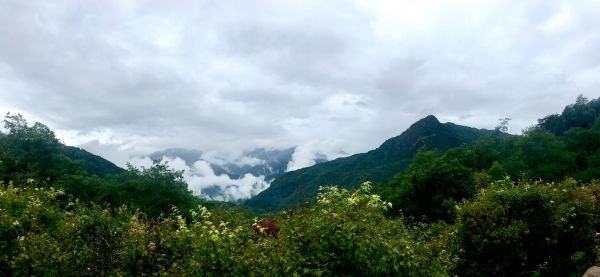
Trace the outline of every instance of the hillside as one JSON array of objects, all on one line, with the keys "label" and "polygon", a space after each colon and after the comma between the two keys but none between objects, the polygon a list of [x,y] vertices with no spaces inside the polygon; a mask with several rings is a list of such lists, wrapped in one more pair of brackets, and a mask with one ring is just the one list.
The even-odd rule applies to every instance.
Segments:
[{"label": "hillside", "polygon": [[580,96],[575,104],[567,106],[562,113],[549,116],[539,120],[539,124],[529,128],[521,135],[501,139],[497,136],[491,136],[471,144],[452,149],[442,154],[430,151],[418,152],[408,168],[391,180],[379,184],[376,189],[381,196],[398,208],[395,213],[416,218],[426,218],[432,221],[442,220],[449,222],[455,219],[454,207],[466,199],[473,199],[480,189],[490,186],[494,181],[508,178],[513,181],[537,181],[541,180],[558,183],[569,178],[578,182],[588,183],[600,179],[600,99],[590,101]]},{"label": "hillside", "polygon": [[124,170],[111,162],[99,156],[98,156],[79,148],[71,146],[64,146],[63,149],[65,155],[73,161],[77,163],[80,163],[83,168],[88,174],[102,177],[114,174],[122,173]]},{"label": "hillside", "polygon": [[20,115],[12,115],[8,114],[4,121],[5,128],[10,132],[0,134],[0,180],[6,182],[12,181],[17,182],[27,178],[42,177],[49,182],[53,182],[65,175],[83,173],[93,176],[104,177],[125,171],[104,158],[78,148],[64,145],[56,138],[54,133],[44,124],[36,123],[32,126],[28,126],[27,121]]},{"label": "hillside", "polygon": [[109,204],[117,207],[123,205],[138,208],[151,217],[170,212],[174,206],[186,212],[200,203],[206,204],[189,191],[181,173],[171,169],[165,163],[155,163],[149,168],[134,168],[122,169],[105,159],[78,148],[64,145],[56,138],[54,133],[45,124],[35,123],[31,127],[22,115],[8,115],[3,119],[6,133],[0,132],[0,186],[12,186],[18,188],[30,187],[60,189],[69,195],[85,202]]},{"label": "hillside", "polygon": [[442,152],[448,149],[467,143],[472,143],[481,138],[492,133],[492,131],[472,128],[449,123],[442,123],[434,116],[430,115],[416,122],[399,136],[389,139],[376,149],[371,151],[322,163],[306,168],[286,173],[275,180],[268,189],[247,201],[247,205],[254,208],[264,210],[274,210],[301,205],[315,197],[320,186],[331,185],[336,185],[347,188],[355,188],[363,182],[368,180],[377,182],[389,179],[408,166],[415,153],[422,148],[432,149]]},{"label": "hillside", "polygon": [[[420,120],[399,136],[388,140],[375,150],[285,174],[293,177],[304,172],[309,178],[313,168],[322,168],[320,178],[333,177],[348,180],[346,188],[326,187],[310,204],[287,213],[276,213],[260,220],[263,215],[234,206],[203,202],[190,193],[181,172],[170,169],[166,163],[155,162],[150,168],[129,168],[110,175],[111,166],[92,154],[62,145],[45,125],[37,123],[30,127],[21,116],[7,116],[4,122],[7,133],[0,132],[0,251],[0,276],[68,276],[159,275],[278,276],[301,275],[350,276],[519,276],[525,273],[537,276],[581,276],[589,266],[600,264],[597,232],[600,228],[600,182],[600,115],[595,108],[598,101],[582,99],[553,117],[563,128],[559,135],[545,125],[544,119],[520,135],[514,136],[439,122],[433,115]],[[358,186],[352,184],[365,176],[379,178],[394,166],[406,168],[390,179],[373,184],[366,182]],[[307,186],[301,186],[296,191],[308,191]],[[339,175],[326,171],[335,169]]]}]

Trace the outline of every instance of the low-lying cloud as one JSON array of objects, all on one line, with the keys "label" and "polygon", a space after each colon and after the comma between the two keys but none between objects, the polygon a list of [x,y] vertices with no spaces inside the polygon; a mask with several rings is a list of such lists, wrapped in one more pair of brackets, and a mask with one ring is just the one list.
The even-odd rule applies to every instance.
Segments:
[{"label": "low-lying cloud", "polygon": [[[170,168],[177,170],[184,170],[183,176],[193,194],[209,199],[219,201],[229,201],[231,202],[249,198],[268,188],[270,183],[265,180],[265,176],[255,176],[249,173],[238,179],[234,179],[225,174],[216,175],[208,162],[201,160],[197,161],[189,166],[183,159],[176,157],[175,158],[164,156],[162,161],[167,163]],[[152,166],[153,160],[148,157],[139,157],[129,160],[132,165],[138,167],[148,167]]]},{"label": "low-lying cloud", "polygon": [[291,159],[287,166],[286,171],[292,171],[311,166],[317,163],[342,157],[347,155],[340,146],[338,141],[322,141],[312,140],[296,147]]},{"label": "low-lying cloud", "polygon": [[184,171],[183,177],[188,184],[189,189],[196,195],[212,200],[233,202],[247,199],[259,193],[269,187],[271,182],[286,172],[296,170],[346,155],[339,147],[335,147],[338,142],[320,143],[316,141],[311,141],[298,147],[283,149],[265,149],[261,148],[246,152],[234,157],[226,157],[219,155],[213,151],[205,152],[194,150],[178,148],[164,150],[155,152],[149,155],[140,155],[129,158],[128,162],[135,167],[150,167],[153,162],[159,160],[167,163],[170,168]]},{"label": "low-lying cloud", "polygon": [[[568,1],[474,0],[389,0],[373,1],[361,0],[249,1],[235,0],[170,2],[130,0],[77,1],[73,0],[38,1],[0,0],[0,113],[21,112],[29,119],[48,124],[66,144],[81,146],[122,166],[129,158],[169,148],[201,149],[208,163],[229,162],[239,153],[258,148],[298,148],[287,170],[293,170],[310,165],[324,155],[331,159],[344,152],[352,154],[373,149],[390,137],[398,135],[419,118],[432,114],[441,120],[481,128],[494,128],[498,118],[511,117],[510,132],[517,133],[543,116],[560,111],[581,93],[589,98],[600,97],[600,30],[591,27],[600,25],[600,2],[595,0]],[[223,185],[232,181],[219,179],[213,181]],[[253,188],[245,188],[240,193],[246,196]],[[210,179],[210,172],[203,172],[204,180]]]}]

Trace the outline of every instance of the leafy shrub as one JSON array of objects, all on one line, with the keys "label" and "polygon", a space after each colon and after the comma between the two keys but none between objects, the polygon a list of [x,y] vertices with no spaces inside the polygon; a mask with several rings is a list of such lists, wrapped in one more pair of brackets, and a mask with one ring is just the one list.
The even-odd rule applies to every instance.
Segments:
[{"label": "leafy shrub", "polygon": [[361,189],[353,192],[333,187],[325,188],[320,194],[315,207],[285,212],[276,216],[271,223],[280,229],[278,236],[264,236],[253,231],[251,225],[259,221],[234,208],[221,207],[213,212],[202,206],[189,211],[189,221],[174,205],[169,215],[153,218],[125,206],[113,208],[63,198],[64,192],[50,188],[15,188],[11,186],[0,188],[0,228],[2,257],[0,271],[4,275],[48,275],[63,276],[134,275],[157,275],[194,276],[199,275],[224,276],[339,275],[372,275],[445,276],[454,265],[455,260],[445,245],[450,235],[446,232],[430,232],[427,236],[404,224],[401,218],[387,219],[383,213],[390,206],[378,196],[369,194],[370,184],[366,183]]},{"label": "leafy shrub", "polygon": [[[10,265],[11,259],[19,253],[19,247],[29,234],[46,232],[51,233],[59,232],[60,228],[60,220],[62,216],[62,212],[59,208],[58,201],[55,199],[65,193],[61,191],[52,189],[24,188],[16,188],[11,185],[4,187],[0,183],[0,272],[11,273]],[[29,179],[29,183],[33,185],[34,181]]]},{"label": "leafy shrub", "polygon": [[451,151],[440,157],[435,151],[421,151],[417,153],[409,168],[389,182],[381,189],[384,195],[406,215],[417,218],[424,216],[431,221],[441,220],[452,221],[453,217],[452,212],[454,206],[465,198],[472,196],[474,191],[474,183],[473,170],[462,164],[467,162],[465,157],[458,157],[462,155],[467,156],[468,151]]},{"label": "leafy shrub", "polygon": [[595,233],[599,225],[597,196],[600,190],[597,182],[583,187],[572,181],[566,181],[559,184],[519,183],[506,179],[493,184],[480,192],[475,199],[458,207],[458,221],[457,226],[460,243],[462,247],[462,262],[459,268],[459,275],[468,276],[512,276],[538,274],[557,276],[566,276],[571,273],[581,275],[594,260]]},{"label": "leafy shrub", "polygon": [[257,260],[271,275],[359,275],[444,276],[453,265],[449,252],[439,246],[446,244],[440,242],[444,237],[431,237],[426,240],[417,236],[412,229],[405,226],[402,218],[392,219],[385,218],[384,211],[390,208],[391,204],[384,201],[377,195],[369,194],[370,184],[365,182],[359,190],[353,192],[335,187],[323,188],[314,207],[288,212],[281,215],[280,223],[281,231],[278,239],[263,240],[257,244],[260,255]]}]

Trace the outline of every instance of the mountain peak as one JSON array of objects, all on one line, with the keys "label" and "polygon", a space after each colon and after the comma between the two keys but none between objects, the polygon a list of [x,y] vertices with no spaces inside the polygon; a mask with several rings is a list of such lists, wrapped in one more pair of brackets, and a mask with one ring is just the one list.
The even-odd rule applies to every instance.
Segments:
[{"label": "mountain peak", "polygon": [[432,115],[429,115],[415,122],[400,135],[386,140],[378,149],[384,150],[381,154],[388,155],[405,155],[403,154],[399,154],[398,151],[402,152],[407,151],[411,153],[415,151],[415,147],[424,143],[426,138],[438,135],[444,132],[444,124],[440,123],[436,117]]},{"label": "mountain peak", "polygon": [[417,137],[423,136],[427,136],[438,132],[443,128],[444,124],[441,123],[434,115],[429,115],[419,120],[414,123],[408,128],[399,136],[389,140],[395,140],[401,137],[411,137],[410,140],[414,140]]},{"label": "mountain peak", "polygon": [[270,187],[248,201],[247,205],[258,209],[273,210],[301,205],[316,195],[320,186],[334,184],[347,188],[354,189],[367,180],[378,182],[388,180],[406,168],[415,154],[423,147],[442,152],[466,143],[473,143],[478,139],[492,133],[492,131],[481,130],[449,123],[442,124],[435,116],[429,115],[414,123],[400,135],[387,140],[377,148],[366,153],[358,154],[321,163],[302,169],[285,173],[277,178],[271,183]]},{"label": "mountain peak", "polygon": [[437,125],[441,124],[439,120],[433,115],[429,115],[419,120],[411,125],[411,128],[415,126],[428,125]]}]

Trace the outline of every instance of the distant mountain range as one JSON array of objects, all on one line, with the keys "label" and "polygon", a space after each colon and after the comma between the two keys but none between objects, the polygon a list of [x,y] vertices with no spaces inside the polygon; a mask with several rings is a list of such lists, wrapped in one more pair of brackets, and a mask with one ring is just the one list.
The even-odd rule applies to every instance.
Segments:
[{"label": "distant mountain range", "polygon": [[[152,160],[181,158],[190,168],[198,161],[207,162],[215,175],[227,175],[231,180],[231,186],[237,186],[236,182],[248,174],[264,177],[264,181],[272,183],[268,188],[245,202],[245,205],[256,209],[270,211],[303,205],[316,195],[320,186],[331,185],[353,189],[366,180],[377,182],[391,179],[408,165],[416,152],[421,148],[434,149],[442,152],[448,149],[473,142],[486,135],[490,135],[493,131],[472,128],[451,123],[440,123],[436,117],[428,116],[415,123],[399,136],[389,139],[376,149],[368,152],[328,161],[326,155],[315,155],[315,165],[286,173],[296,148],[278,149],[268,149],[260,148],[245,152],[235,161],[209,161],[203,158],[203,153],[198,150],[175,148],[155,152],[147,156]],[[93,175],[105,176],[121,172],[124,170],[104,159],[79,148],[66,146],[64,150],[67,157],[82,164],[84,170]],[[215,186],[208,189],[203,189],[202,194],[212,199],[217,199],[224,194],[223,186]]]},{"label": "distant mountain range", "polygon": [[[181,158],[186,164],[188,168],[186,170],[190,187],[196,187],[201,186],[200,196],[215,200],[232,201],[237,201],[251,195],[235,195],[235,191],[240,189],[244,190],[250,187],[253,195],[261,191],[269,185],[275,179],[286,172],[290,163],[293,161],[296,147],[282,149],[269,149],[259,148],[245,152],[237,158],[232,160],[230,159],[210,157],[206,159],[201,151],[181,148],[173,148],[155,152],[148,156],[151,160],[172,159]],[[196,168],[197,161],[209,165],[212,172],[205,171],[199,172]],[[327,156],[316,152],[312,162],[317,163],[327,161]],[[217,179],[214,184],[207,183],[210,179]],[[196,188],[195,193],[200,193]],[[229,178],[221,178],[226,175]]]},{"label": "distant mountain range", "polygon": [[417,151],[422,148],[433,149],[441,152],[465,144],[472,143],[485,136],[493,134],[492,130],[479,129],[448,123],[440,123],[436,117],[430,115],[416,122],[399,136],[389,139],[376,149],[371,151],[317,164],[309,167],[286,173],[275,179],[268,188],[246,202],[247,206],[261,210],[271,211],[303,205],[309,200],[315,197],[320,186],[332,185],[348,188],[355,188],[365,181],[372,181],[377,182],[387,180],[406,168]]},{"label": "distant mountain range", "polygon": [[235,161],[212,162],[204,159],[201,151],[181,148],[173,148],[155,152],[149,155],[152,160],[159,160],[165,157],[170,158],[179,158],[185,161],[187,165],[191,166],[198,161],[207,161],[216,175],[226,174],[233,179],[238,179],[249,173],[255,176],[264,176],[266,181],[271,181],[286,171],[288,163],[292,160],[292,156],[295,150],[295,147],[284,149],[275,149],[269,150],[262,148],[258,148],[248,152],[244,152],[239,160]]}]

